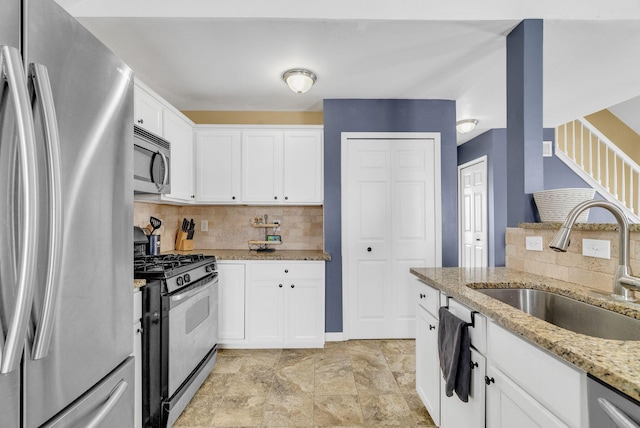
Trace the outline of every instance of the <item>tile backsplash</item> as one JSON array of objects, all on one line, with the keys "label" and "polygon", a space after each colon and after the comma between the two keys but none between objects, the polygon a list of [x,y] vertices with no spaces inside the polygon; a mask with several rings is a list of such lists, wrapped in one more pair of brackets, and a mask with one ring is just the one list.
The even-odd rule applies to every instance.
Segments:
[{"label": "tile backsplash", "polygon": [[[618,231],[589,230],[572,230],[570,238],[571,244],[566,253],[556,252],[548,247],[557,230],[545,229],[507,228],[506,235],[506,266],[510,268],[583,285],[587,287],[607,292],[611,291],[614,272],[618,264]],[[596,258],[582,255],[582,238],[610,241],[611,259]],[[632,232],[630,246],[630,265],[635,275],[640,274],[640,232]],[[527,251],[525,245],[527,236],[541,236],[543,243],[543,251]]]},{"label": "tile backsplash", "polygon": [[[281,224],[280,230],[274,233],[270,228],[269,233],[280,235],[283,243],[276,249],[289,250],[322,250],[324,246],[323,239],[323,206],[179,206],[138,202],[134,202],[134,225],[144,227],[148,226],[150,215],[162,219],[161,236],[161,252],[175,250],[175,237],[184,217],[196,223],[194,238],[195,249],[248,249],[248,240],[264,240],[264,229],[251,227],[254,217],[262,217],[266,214],[270,223],[275,220],[280,220]],[[201,231],[201,220],[208,220],[208,231]]]}]

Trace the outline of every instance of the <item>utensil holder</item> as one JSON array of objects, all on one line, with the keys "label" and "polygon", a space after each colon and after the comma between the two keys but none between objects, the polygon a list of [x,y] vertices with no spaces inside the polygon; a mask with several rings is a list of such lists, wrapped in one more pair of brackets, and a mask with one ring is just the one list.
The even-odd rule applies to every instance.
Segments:
[{"label": "utensil holder", "polygon": [[184,251],[193,250],[194,248],[194,242],[191,238],[191,240],[187,239],[188,233],[188,232],[179,231],[177,232],[176,243],[176,250]]}]

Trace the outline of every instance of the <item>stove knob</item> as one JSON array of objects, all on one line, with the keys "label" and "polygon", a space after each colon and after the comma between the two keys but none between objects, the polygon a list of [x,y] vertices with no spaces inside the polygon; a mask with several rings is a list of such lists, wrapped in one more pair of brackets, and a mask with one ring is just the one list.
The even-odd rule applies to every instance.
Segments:
[{"label": "stove knob", "polygon": [[183,281],[182,277],[177,277],[177,278],[176,282],[178,286],[182,286],[183,285]]},{"label": "stove knob", "polygon": [[190,276],[187,272],[187,274],[185,274],[183,278],[185,283],[189,283],[191,280]]}]

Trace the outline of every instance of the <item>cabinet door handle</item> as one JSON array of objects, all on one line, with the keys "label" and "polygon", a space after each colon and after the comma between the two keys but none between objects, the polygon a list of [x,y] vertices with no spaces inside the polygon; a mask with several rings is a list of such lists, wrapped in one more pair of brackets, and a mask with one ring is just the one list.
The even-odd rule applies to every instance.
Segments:
[{"label": "cabinet door handle", "polygon": [[485,376],[485,383],[486,385],[490,385],[491,383],[495,383],[495,379],[493,377],[489,378],[488,376]]},{"label": "cabinet door handle", "polygon": [[288,269],[284,269],[286,270],[283,272],[288,273],[289,272]]},{"label": "cabinet door handle", "polygon": [[472,370],[475,368],[477,368],[479,366],[477,362],[470,361],[470,366]]},{"label": "cabinet door handle", "polygon": [[232,196],[232,200],[235,200],[237,198],[234,196]]},{"label": "cabinet door handle", "polygon": [[294,288],[294,284],[291,284],[291,288],[293,289]]},{"label": "cabinet door handle", "polygon": [[281,288],[283,287],[283,284],[279,284],[278,287]]},{"label": "cabinet door handle", "polygon": [[421,299],[426,298],[426,295],[422,293],[419,294],[419,295]]},{"label": "cabinet door handle", "polygon": [[429,330],[433,330],[437,327],[436,326],[432,325],[429,325]]},{"label": "cabinet door handle", "polygon": [[370,248],[369,246],[367,249],[368,252],[371,252],[372,250],[371,246]]},{"label": "cabinet door handle", "polygon": [[288,196],[284,196],[286,197],[283,199],[288,200]]},{"label": "cabinet door handle", "polygon": [[138,119],[138,121],[136,121],[140,124],[143,124],[144,123],[143,119]]},{"label": "cabinet door handle", "polygon": [[277,200],[279,198],[276,196],[274,196],[274,200]]}]

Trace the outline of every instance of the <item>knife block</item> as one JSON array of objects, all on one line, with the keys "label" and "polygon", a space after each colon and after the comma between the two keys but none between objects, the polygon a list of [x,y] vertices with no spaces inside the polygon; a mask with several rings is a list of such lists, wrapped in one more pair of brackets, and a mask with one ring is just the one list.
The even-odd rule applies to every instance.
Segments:
[{"label": "knife block", "polygon": [[187,239],[188,233],[188,232],[179,231],[177,232],[176,243],[176,250],[186,251],[195,249],[194,248],[194,242],[191,238],[191,240]]}]

